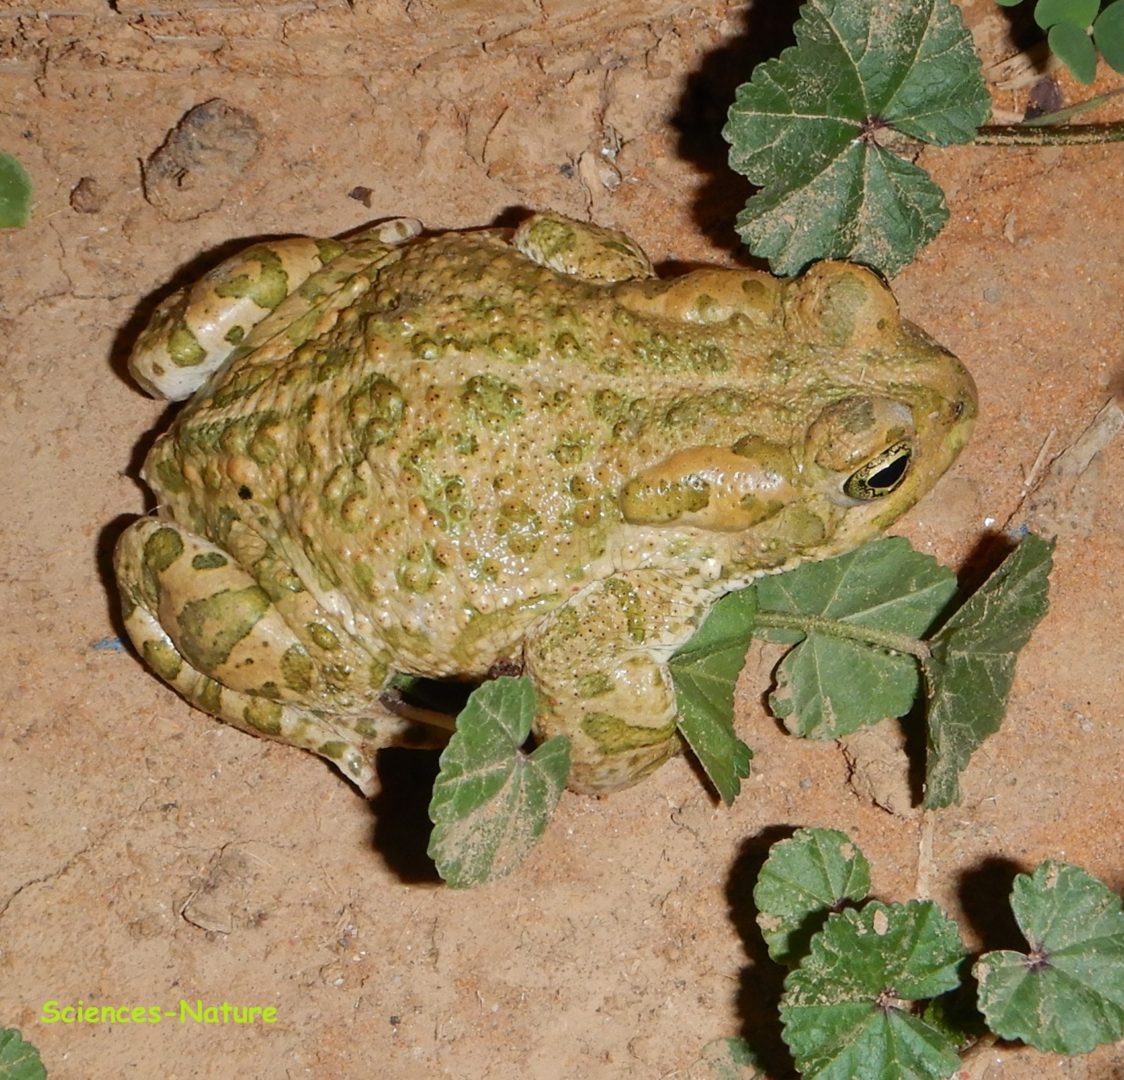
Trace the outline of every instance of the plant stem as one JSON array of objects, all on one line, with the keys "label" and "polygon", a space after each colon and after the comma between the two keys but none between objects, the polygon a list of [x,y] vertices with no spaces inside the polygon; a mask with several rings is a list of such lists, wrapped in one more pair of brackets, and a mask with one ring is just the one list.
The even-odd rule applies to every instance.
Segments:
[{"label": "plant stem", "polygon": [[850,623],[817,615],[799,615],[766,610],[758,611],[754,626],[798,631],[807,634],[813,632],[860,642],[871,646],[914,656],[923,663],[929,659],[931,653],[928,643],[909,635]]},{"label": "plant stem", "polygon": [[1025,119],[1021,122],[1022,126],[1035,127],[1057,125],[1082,113],[1098,108],[1107,101],[1124,92],[1124,86],[1097,95],[1093,97],[1030,119]]},{"label": "plant stem", "polygon": [[415,704],[405,700],[399,691],[393,688],[387,688],[380,697],[381,704],[389,711],[413,722],[451,733],[456,730],[456,720],[455,716]]},{"label": "plant stem", "polygon": [[1037,146],[1099,144],[1124,141],[1124,122],[1111,123],[1063,124],[1051,126],[1029,126],[1025,124],[989,125],[979,128],[972,142],[982,145],[1014,145]]}]

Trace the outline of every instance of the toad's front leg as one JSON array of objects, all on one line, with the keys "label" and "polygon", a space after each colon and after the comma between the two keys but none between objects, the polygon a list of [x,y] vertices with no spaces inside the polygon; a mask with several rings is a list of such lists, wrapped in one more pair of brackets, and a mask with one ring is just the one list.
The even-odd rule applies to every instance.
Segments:
[{"label": "toad's front leg", "polygon": [[554,612],[528,640],[525,649],[526,671],[534,681],[538,698],[534,730],[540,741],[557,734],[570,736],[572,765],[568,786],[578,792],[603,794],[631,786],[658,767],[680,748],[675,693],[666,661],[693,634],[709,603],[710,593],[684,588],[683,584],[663,572],[640,570],[621,574],[598,583]]}]

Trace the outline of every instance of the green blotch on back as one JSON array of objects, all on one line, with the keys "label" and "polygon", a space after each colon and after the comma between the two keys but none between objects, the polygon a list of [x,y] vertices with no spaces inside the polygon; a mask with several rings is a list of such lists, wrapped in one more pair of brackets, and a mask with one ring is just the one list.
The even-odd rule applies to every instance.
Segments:
[{"label": "green blotch on back", "polygon": [[186,658],[199,670],[205,673],[213,672],[228,659],[232,649],[249,633],[272,604],[268,595],[258,584],[237,590],[223,590],[203,599],[190,602],[184,606],[179,618],[179,645]]},{"label": "green blotch on back", "polygon": [[540,515],[525,501],[517,499],[510,499],[501,504],[493,524],[496,533],[503,541],[512,554],[521,557],[528,557],[536,553],[543,540],[543,530]]},{"label": "green blotch on back", "polygon": [[435,468],[432,458],[433,454],[440,451],[443,439],[439,432],[428,430],[399,458],[400,468],[430,511],[430,523],[443,531],[456,535],[469,520],[472,505],[463,478],[456,474],[444,473]]},{"label": "green blotch on back", "polygon": [[311,688],[313,671],[313,660],[301,645],[292,645],[282,656],[280,663],[283,679],[289,688],[298,692],[306,692]]},{"label": "green blotch on back", "polygon": [[405,400],[400,388],[391,380],[380,374],[375,374],[364,379],[351,389],[343,401],[354,446],[358,449],[358,456],[362,457],[368,449],[382,445],[394,436],[402,421],[405,408]]},{"label": "green blotch on back", "polygon": [[462,404],[471,419],[492,430],[501,430],[522,416],[524,410],[519,389],[516,385],[490,375],[475,375],[466,382],[460,396]]},{"label": "green blotch on back", "polygon": [[627,582],[617,578],[608,578],[604,584],[605,591],[616,600],[620,611],[624,614],[628,634],[631,640],[638,644],[645,640],[644,607],[639,594],[634,587]]},{"label": "green blotch on back", "polygon": [[431,650],[431,639],[427,633],[399,626],[385,628],[383,635],[386,644],[392,651],[392,655],[417,655]]},{"label": "green blotch on back", "polygon": [[313,336],[316,327],[321,315],[320,309],[315,307],[303,315],[295,319],[284,331],[287,340],[295,346],[301,345],[309,341]]},{"label": "green blotch on back", "polygon": [[167,570],[184,551],[183,541],[178,531],[170,527],[161,527],[146,540],[144,547],[144,560],[146,567],[157,574]]},{"label": "green blotch on back", "polygon": [[182,494],[188,491],[189,486],[184,478],[179,464],[173,459],[162,456],[155,466],[154,473],[159,482],[159,489],[170,494]]},{"label": "green blotch on back", "polygon": [[173,682],[178,676],[182,668],[183,659],[179,654],[169,643],[154,639],[148,639],[143,642],[142,651],[143,657],[148,666],[167,682]]},{"label": "green blotch on back", "polygon": [[228,565],[228,559],[222,554],[218,552],[209,552],[199,554],[193,557],[191,565],[194,570],[203,570],[220,568]]},{"label": "green blotch on back", "polygon": [[563,606],[552,616],[539,636],[538,649],[541,655],[548,657],[557,650],[565,648],[581,631],[581,620],[572,606]]},{"label": "green blotch on back", "polygon": [[527,241],[547,260],[570,251],[575,245],[576,235],[573,228],[559,221],[548,219],[541,219],[533,223],[526,235]]},{"label": "green blotch on back", "polygon": [[303,592],[303,584],[291,566],[270,552],[254,562],[251,569],[252,576],[267,592],[275,602],[292,594]]},{"label": "green blotch on back", "polygon": [[870,298],[870,288],[866,281],[854,273],[834,275],[820,297],[817,307],[821,334],[828,343],[843,346],[850,344],[854,338],[857,320]]},{"label": "green blotch on back", "polygon": [[306,623],[305,628],[309,636],[316,645],[326,651],[334,651],[340,649],[340,643],[336,635],[325,625],[315,622]]},{"label": "green blotch on back", "polygon": [[352,567],[352,575],[357,586],[366,597],[377,598],[378,592],[375,587],[375,572],[369,564],[357,560]]},{"label": "green blotch on back", "polygon": [[282,708],[278,703],[261,698],[255,698],[243,709],[243,719],[250,726],[261,733],[272,736],[279,736],[281,732]]},{"label": "green blotch on back", "polygon": [[661,427],[673,435],[686,435],[700,430],[706,425],[723,419],[735,420],[750,414],[754,406],[752,395],[746,392],[724,388],[704,393],[685,394],[668,405],[659,419]]},{"label": "green blotch on back", "polygon": [[498,332],[487,338],[483,345],[487,350],[499,360],[514,363],[522,363],[537,356],[539,348],[539,343],[535,338],[528,336],[515,336],[508,332]]},{"label": "green blotch on back", "polygon": [[549,452],[561,466],[572,466],[580,463],[584,457],[591,440],[587,433],[581,432],[567,432],[560,437]]},{"label": "green blotch on back", "polygon": [[627,752],[644,747],[656,745],[672,737],[677,726],[674,720],[660,727],[652,727],[631,725],[619,717],[606,713],[594,712],[587,715],[581,722],[582,731],[597,744],[602,753],[609,755]]},{"label": "green blotch on back", "polygon": [[276,308],[289,294],[289,283],[280,258],[268,247],[258,245],[245,254],[246,260],[256,262],[260,268],[257,274],[247,272],[235,275],[215,287],[215,294],[224,298],[248,298],[260,307],[269,310]]},{"label": "green blotch on back", "polygon": [[424,594],[432,590],[443,570],[434,555],[432,545],[423,543],[414,545],[398,560],[395,571],[397,583],[405,590],[419,594]]}]

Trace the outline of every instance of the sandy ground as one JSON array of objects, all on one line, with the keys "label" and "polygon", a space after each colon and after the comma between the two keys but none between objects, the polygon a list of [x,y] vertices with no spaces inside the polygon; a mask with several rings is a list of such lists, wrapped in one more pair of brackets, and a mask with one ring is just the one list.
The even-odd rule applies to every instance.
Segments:
[{"label": "sandy ground", "polygon": [[[796,824],[846,828],[871,858],[881,898],[934,897],[959,917],[970,946],[1016,944],[1002,905],[1012,875],[1052,856],[1076,862],[1124,890],[1120,613],[1124,606],[1124,438],[1102,450],[1065,502],[1049,615],[1023,656],[1005,727],[981,749],[963,778],[963,805],[938,813],[886,812],[848,788],[848,763],[838,747],[788,738],[762,709],[772,655],[753,648],[740,689],[738,730],[757,752],[753,777],[733,809],[718,808],[687,761],[676,760],[637,788],[602,800],[566,794],[545,839],[514,878],[472,893],[443,888],[424,859],[430,758],[384,755],[384,791],[369,804],[313,756],[253,739],[190,709],[114,641],[121,630],[107,557],[123,525],[146,506],[136,466],[169,412],[129,384],[123,357],[166,284],[210,266],[235,241],[282,233],[335,234],[376,218],[408,213],[437,228],[486,224],[515,209],[548,207],[628,229],[661,264],[738,258],[731,222],[748,189],[726,169],[718,131],[734,85],[783,44],[794,6],[623,0],[605,13],[591,0],[456,3],[300,0],[253,3],[72,0],[58,4],[0,2],[0,148],[18,154],[37,185],[31,225],[0,235],[0,467],[3,612],[0,688],[0,1024],[21,1028],[56,1077],[684,1078],[707,1041],[736,1033],[759,1036],[777,1078],[787,1069],[770,1013],[780,986],[754,927],[748,896],[766,844]],[[957,569],[990,565],[996,531],[1019,514],[1033,464],[1068,447],[1123,385],[1124,153],[1119,147],[927,150],[921,158],[949,194],[950,226],[894,284],[906,313],[965,359],[979,384],[983,409],[976,437],[955,468],[895,530]],[[142,183],[140,168],[190,107],[217,97],[250,116],[257,131],[182,183]],[[274,1007],[276,1024],[46,1024],[46,1001],[175,1008],[180,1000]],[[962,1070],[972,1080],[1124,1078],[1124,1045],[1070,1062],[1007,1047],[982,1049]],[[1006,57],[1003,15],[988,1],[964,5],[988,64]],[[1014,89],[994,88],[998,106],[1018,112],[1032,79],[1016,76]],[[1067,101],[1086,92],[1062,81]],[[1103,72],[1097,90],[1122,82]]]}]

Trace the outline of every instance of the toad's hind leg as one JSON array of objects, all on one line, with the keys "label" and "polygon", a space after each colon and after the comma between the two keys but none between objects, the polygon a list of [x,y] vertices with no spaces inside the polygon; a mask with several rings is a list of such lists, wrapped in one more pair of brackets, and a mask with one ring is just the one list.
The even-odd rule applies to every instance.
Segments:
[{"label": "toad's hind leg", "polygon": [[[328,759],[367,796],[375,791],[374,751],[390,744],[418,747],[433,745],[414,722],[386,710],[374,689],[365,700],[336,701],[314,657],[286,623],[264,589],[222,549],[173,524],[145,517],[131,525],[118,542],[114,559],[128,635],[149,666],[193,705],[246,731],[309,750]],[[447,740],[447,734],[436,739],[438,745]]]}]

